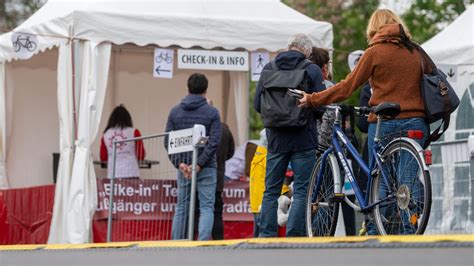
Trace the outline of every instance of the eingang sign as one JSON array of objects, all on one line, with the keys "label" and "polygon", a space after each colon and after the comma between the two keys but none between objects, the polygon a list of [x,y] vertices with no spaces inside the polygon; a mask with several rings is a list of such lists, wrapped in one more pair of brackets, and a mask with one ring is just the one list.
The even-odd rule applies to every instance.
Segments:
[{"label": "eingang sign", "polygon": [[183,69],[194,69],[217,70],[242,71],[248,71],[249,65],[248,52],[222,51],[196,50],[178,49],[178,68]]}]

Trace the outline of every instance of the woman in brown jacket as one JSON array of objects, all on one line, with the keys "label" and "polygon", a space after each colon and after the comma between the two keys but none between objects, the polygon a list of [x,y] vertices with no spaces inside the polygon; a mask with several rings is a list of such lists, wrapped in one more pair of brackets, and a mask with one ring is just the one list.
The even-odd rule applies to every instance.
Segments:
[{"label": "woman in brown jacket", "polygon": [[[411,35],[402,20],[390,10],[382,9],[375,11],[370,18],[367,29],[368,47],[354,70],[343,80],[334,86],[323,91],[305,95],[300,101],[300,107],[317,107],[339,102],[346,99],[360,86],[369,80],[373,93],[369,101],[369,106],[375,106],[383,102],[396,102],[400,104],[401,112],[395,119],[383,121],[380,128],[380,135],[409,130],[421,130],[424,134],[423,139],[418,140],[421,145],[429,135],[429,127],[425,120],[425,114],[420,89],[421,75],[422,77],[421,55],[411,41]],[[369,156],[372,162],[372,148],[374,144],[374,140],[376,125],[376,116],[371,114],[368,120],[370,124],[368,134]],[[376,234],[375,227],[369,224],[369,234]],[[404,234],[414,233],[411,229],[406,228]],[[428,67],[424,68],[429,71]]]}]

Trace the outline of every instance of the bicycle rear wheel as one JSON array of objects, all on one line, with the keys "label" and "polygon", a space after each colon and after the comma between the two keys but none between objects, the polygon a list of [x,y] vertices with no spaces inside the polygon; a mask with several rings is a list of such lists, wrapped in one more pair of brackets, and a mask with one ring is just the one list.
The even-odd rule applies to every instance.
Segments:
[{"label": "bicycle rear wheel", "polygon": [[373,202],[392,197],[374,208],[374,216],[379,234],[386,235],[423,234],[426,228],[430,214],[431,202],[431,184],[429,172],[425,169],[422,158],[415,147],[407,140],[403,139],[399,139],[391,142],[383,151],[381,156],[383,168],[388,180],[388,187],[380,172],[373,180],[371,192]]},{"label": "bicycle rear wheel", "polygon": [[322,236],[333,236],[335,232],[336,228],[340,203],[333,201],[334,193],[340,193],[340,185],[338,189],[334,184],[341,184],[335,180],[341,180],[339,168],[335,158],[332,154],[324,161],[325,166],[322,175],[321,185],[318,188],[317,183],[318,175],[321,168],[322,162],[321,158],[318,159],[312,173],[309,187],[307,197],[306,217],[307,233],[309,237]]}]

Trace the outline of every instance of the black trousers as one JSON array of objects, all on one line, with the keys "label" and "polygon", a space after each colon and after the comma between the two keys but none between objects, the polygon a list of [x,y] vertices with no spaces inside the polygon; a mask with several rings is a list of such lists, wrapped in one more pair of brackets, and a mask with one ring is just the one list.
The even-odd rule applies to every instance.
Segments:
[{"label": "black trousers", "polygon": [[222,192],[216,192],[215,198],[214,213],[214,222],[212,230],[212,239],[215,240],[220,240],[224,239],[224,234],[223,213],[223,201]]},{"label": "black trousers", "polygon": [[[348,236],[355,236],[356,234],[355,215],[355,211],[345,202],[341,203],[343,215],[345,228],[346,234]],[[347,197],[352,201],[356,200],[355,199],[355,195],[348,195]]]}]

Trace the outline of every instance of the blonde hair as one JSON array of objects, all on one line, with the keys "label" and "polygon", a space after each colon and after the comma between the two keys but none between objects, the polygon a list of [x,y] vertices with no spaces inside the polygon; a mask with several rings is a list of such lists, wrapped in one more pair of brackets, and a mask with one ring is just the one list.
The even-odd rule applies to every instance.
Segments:
[{"label": "blonde hair", "polygon": [[380,9],[375,11],[371,16],[368,24],[366,32],[368,41],[372,40],[372,39],[382,26],[389,24],[401,24],[404,30],[407,37],[411,39],[412,37],[408,29],[402,19],[398,16],[392,11],[388,9]]}]

